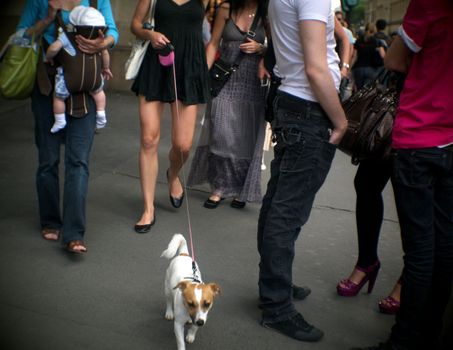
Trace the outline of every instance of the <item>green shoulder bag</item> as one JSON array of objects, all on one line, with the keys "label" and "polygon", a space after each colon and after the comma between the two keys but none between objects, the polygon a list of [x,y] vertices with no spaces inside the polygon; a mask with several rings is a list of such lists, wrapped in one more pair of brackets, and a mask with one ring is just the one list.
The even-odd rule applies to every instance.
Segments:
[{"label": "green shoulder bag", "polygon": [[35,82],[39,48],[35,50],[35,36],[33,35],[30,45],[23,46],[11,43],[9,45],[4,56],[0,62],[0,93],[4,99],[23,99],[27,98],[31,95]]}]

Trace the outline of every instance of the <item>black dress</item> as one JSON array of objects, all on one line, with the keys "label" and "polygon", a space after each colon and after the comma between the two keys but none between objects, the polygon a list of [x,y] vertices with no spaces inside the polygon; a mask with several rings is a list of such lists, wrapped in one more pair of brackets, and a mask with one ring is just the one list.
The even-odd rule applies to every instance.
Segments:
[{"label": "black dress", "polygon": [[[171,42],[175,49],[175,63],[178,99],[188,105],[193,104],[206,103],[209,97],[209,78],[204,44],[202,38],[202,26],[204,15],[204,8],[201,0],[190,0],[180,6],[172,0],[157,0],[154,18],[155,22],[155,31],[163,33]],[[138,95],[142,95],[149,101],[175,102],[175,98],[173,78],[173,68],[160,65],[156,52],[150,43],[137,76],[132,86],[132,91]]]}]

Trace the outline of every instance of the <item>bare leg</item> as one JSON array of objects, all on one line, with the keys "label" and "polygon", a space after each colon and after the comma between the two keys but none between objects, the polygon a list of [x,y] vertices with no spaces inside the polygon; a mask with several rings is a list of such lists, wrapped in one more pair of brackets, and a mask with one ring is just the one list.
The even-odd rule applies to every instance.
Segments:
[{"label": "bare leg", "polygon": [[163,104],[157,101],[147,102],[143,96],[139,96],[139,108],[141,132],[141,138],[139,158],[140,178],[144,204],[144,210],[140,220],[136,223],[139,225],[146,225],[153,221],[154,217],[154,202],[155,192],[158,170],[158,156],[157,151],[160,138],[160,118],[163,108]]},{"label": "bare leg", "polygon": [[106,103],[106,98],[105,94],[103,90],[99,90],[99,91],[90,93],[93,98],[95,102],[97,112],[98,111],[105,111]]},{"label": "bare leg", "polygon": [[58,97],[54,96],[53,101],[53,109],[54,113],[55,121],[50,131],[53,133],[55,133],[62,129],[66,126],[65,109],[65,101],[62,99]]},{"label": "bare leg", "polygon": [[54,96],[53,103],[53,108],[54,114],[64,114],[65,112],[65,101],[62,99]]},{"label": "bare leg", "polygon": [[179,119],[176,113],[176,103],[171,104],[172,116],[172,147],[169,153],[170,166],[169,169],[169,177],[170,195],[176,198],[180,198],[183,193],[183,188],[178,176],[180,170],[186,161],[188,157],[192,145],[196,122],[197,112],[198,105],[184,105],[179,101],[177,101],[179,110]]}]

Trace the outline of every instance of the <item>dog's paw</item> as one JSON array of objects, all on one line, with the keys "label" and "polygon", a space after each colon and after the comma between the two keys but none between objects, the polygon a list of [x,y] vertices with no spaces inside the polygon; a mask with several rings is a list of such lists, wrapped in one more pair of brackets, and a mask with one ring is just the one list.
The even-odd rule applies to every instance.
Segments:
[{"label": "dog's paw", "polygon": [[174,315],[172,311],[167,311],[165,315],[165,319],[170,320],[174,320]]},{"label": "dog's paw", "polygon": [[189,343],[193,343],[195,340],[195,335],[193,334],[187,334],[185,339],[187,339],[185,340]]}]

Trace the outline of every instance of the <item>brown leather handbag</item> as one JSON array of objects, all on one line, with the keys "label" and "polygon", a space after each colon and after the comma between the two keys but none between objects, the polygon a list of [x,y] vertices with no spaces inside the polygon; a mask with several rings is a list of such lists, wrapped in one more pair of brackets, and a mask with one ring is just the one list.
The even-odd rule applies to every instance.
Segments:
[{"label": "brown leather handbag", "polygon": [[348,127],[346,132],[338,147],[342,151],[352,157],[352,164],[358,164],[362,159],[377,158],[384,158],[389,156],[391,149],[391,136],[394,119],[398,103],[398,93],[395,87],[389,87],[389,84],[383,83],[381,79],[377,79],[373,84],[364,87],[343,102],[343,106],[348,122]]}]

